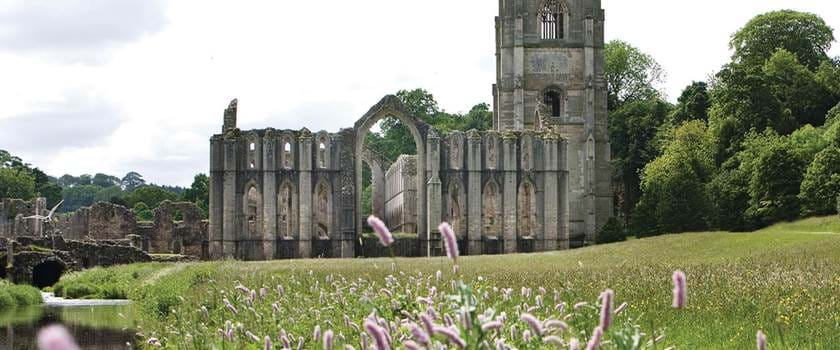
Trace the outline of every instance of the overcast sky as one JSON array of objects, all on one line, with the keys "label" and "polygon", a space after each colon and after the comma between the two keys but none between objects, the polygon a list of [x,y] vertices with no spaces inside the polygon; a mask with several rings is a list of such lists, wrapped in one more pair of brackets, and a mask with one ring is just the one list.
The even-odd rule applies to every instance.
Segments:
[{"label": "overcast sky", "polygon": [[[239,98],[239,127],[244,128],[268,127],[335,131],[349,126],[383,96],[398,90],[422,87],[432,92],[446,111],[465,111],[477,103],[489,102],[495,77],[493,23],[499,2],[491,0],[229,1],[173,0],[0,0],[0,147],[55,175],[103,172],[119,176],[137,170],[153,183],[189,185],[195,173],[207,172],[209,137],[221,129],[223,110],[232,98]],[[602,0],[607,16],[607,39],[622,39],[653,55],[669,73],[663,88],[672,102],[691,80],[704,80],[729,59],[728,37],[755,15],[772,10],[790,8],[818,13],[834,28],[840,28],[840,2],[825,0],[720,0],[698,1],[650,0],[642,1]],[[840,55],[836,46],[831,54]]]}]

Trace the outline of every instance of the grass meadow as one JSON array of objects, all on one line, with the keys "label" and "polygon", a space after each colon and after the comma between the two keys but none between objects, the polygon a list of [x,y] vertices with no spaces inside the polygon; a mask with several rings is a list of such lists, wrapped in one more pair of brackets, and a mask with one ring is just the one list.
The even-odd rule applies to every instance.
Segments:
[{"label": "grass meadow", "polygon": [[[311,260],[260,262],[219,262],[176,264],[144,264],[93,269],[64,277],[55,291],[90,289],[97,293],[127,296],[137,301],[141,316],[139,334],[144,344],[172,348],[262,349],[269,348],[344,349],[347,344],[359,350],[385,340],[396,348],[424,344],[426,334],[431,348],[458,348],[463,341],[469,349],[504,346],[521,349],[567,348],[577,340],[583,349],[600,323],[602,291],[614,290],[609,328],[603,333],[601,349],[756,349],[756,331],[764,331],[770,349],[840,349],[840,218],[826,217],[781,224],[753,233],[708,232],[671,235],[560,252],[499,256],[460,257],[456,269],[448,258]],[[672,308],[672,272],[682,270],[687,275],[688,300],[686,309]],[[377,332],[384,332],[384,339],[377,339]]]}]

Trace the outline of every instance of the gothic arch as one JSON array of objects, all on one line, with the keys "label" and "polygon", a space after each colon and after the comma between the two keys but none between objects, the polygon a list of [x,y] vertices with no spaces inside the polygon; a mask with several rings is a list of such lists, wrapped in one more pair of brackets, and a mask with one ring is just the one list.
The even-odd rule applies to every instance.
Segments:
[{"label": "gothic arch", "polygon": [[244,187],[242,204],[243,216],[242,224],[243,239],[262,239],[263,215],[263,205],[262,192],[255,180],[249,180]]},{"label": "gothic arch", "polygon": [[569,11],[564,0],[542,0],[538,6],[537,11],[540,38],[544,40],[562,40],[567,38],[569,31]]},{"label": "gothic arch", "polygon": [[517,224],[518,228],[517,232],[519,238],[536,238],[540,230],[537,218],[537,207],[536,188],[530,179],[526,179],[521,182],[518,192],[517,205]]},{"label": "gothic arch", "polygon": [[329,239],[334,232],[333,217],[333,201],[332,188],[329,182],[325,178],[321,178],[315,188],[313,194],[312,219],[314,237],[321,239]]},{"label": "gothic arch", "polygon": [[279,238],[290,238],[298,236],[298,197],[296,188],[289,179],[285,179],[278,189],[277,224],[277,233]]},{"label": "gothic arch", "polygon": [[356,225],[356,232],[363,232],[364,219],[361,214],[362,200],[362,159],[365,137],[372,126],[383,118],[392,117],[399,119],[410,131],[415,142],[417,150],[417,234],[424,234],[427,230],[426,195],[426,136],[429,130],[430,126],[408,113],[403,105],[396,96],[390,95],[384,98],[360,119],[354,125],[355,142],[354,155],[355,163]]},{"label": "gothic arch", "polygon": [[502,236],[502,205],[500,187],[492,177],[484,186],[482,200],[482,231],[485,237],[498,237]]},{"label": "gothic arch", "polygon": [[250,132],[246,139],[246,147],[247,159],[246,170],[255,170],[259,168],[261,162],[260,152],[262,148],[261,142],[260,138],[258,134],[254,132]]},{"label": "gothic arch", "polygon": [[280,139],[279,151],[280,155],[280,168],[285,170],[289,170],[294,168],[295,152],[295,137],[292,133],[288,132],[284,132]]},{"label": "gothic arch", "polygon": [[446,204],[446,208],[443,220],[449,223],[458,237],[462,237],[466,235],[466,191],[460,176],[454,176],[449,178],[449,183],[447,191]]},{"label": "gothic arch", "polygon": [[314,143],[316,157],[315,158],[315,168],[320,169],[326,169],[330,168],[331,144],[331,137],[326,131],[322,131],[317,133],[315,137],[315,145]]}]

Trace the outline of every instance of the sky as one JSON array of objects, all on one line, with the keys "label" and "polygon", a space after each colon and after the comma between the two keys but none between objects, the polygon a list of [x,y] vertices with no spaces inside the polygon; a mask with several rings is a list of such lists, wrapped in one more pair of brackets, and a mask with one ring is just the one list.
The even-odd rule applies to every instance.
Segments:
[{"label": "sky", "polygon": [[[268,127],[335,131],[352,124],[384,96],[402,89],[424,88],[433,93],[442,108],[453,113],[467,111],[476,104],[491,101],[491,86],[494,82],[494,20],[499,4],[491,0],[322,0],[318,1],[86,0],[0,0],[0,147],[55,176],[105,173],[120,176],[135,170],[153,183],[188,186],[195,174],[208,171],[210,135],[221,132],[223,111],[233,97],[239,99],[238,127],[245,129]],[[754,16],[764,12],[788,8],[820,14],[834,28],[840,28],[840,2],[824,0],[742,0],[736,1],[602,0],[606,15],[606,40],[621,39],[652,55],[667,70],[667,80],[661,87],[672,102],[691,81],[704,80],[729,60],[728,38]],[[840,45],[834,46],[831,55],[840,55]]]}]

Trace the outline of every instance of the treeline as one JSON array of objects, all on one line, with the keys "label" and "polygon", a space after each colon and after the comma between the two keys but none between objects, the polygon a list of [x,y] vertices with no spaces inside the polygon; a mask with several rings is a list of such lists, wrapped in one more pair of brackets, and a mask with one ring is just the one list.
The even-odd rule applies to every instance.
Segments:
[{"label": "treeline", "polygon": [[64,175],[58,178],[50,176],[6,151],[0,149],[0,198],[15,198],[27,200],[37,197],[47,198],[47,206],[51,208],[60,201],[65,200],[57,212],[62,213],[73,212],[83,207],[87,207],[97,202],[109,202],[131,208],[139,220],[153,220],[153,211],[163,200],[195,202],[206,218],[208,212],[209,194],[209,178],[203,174],[196,175],[190,188],[152,184],[148,184],[141,174],[132,171],[121,177],[98,173],[94,175],[85,174],[80,176]]},{"label": "treeline", "polygon": [[778,222],[807,216],[837,213],[840,202],[840,74],[840,59],[829,57],[828,51],[834,41],[833,30],[817,15],[792,11],[778,11],[757,16],[731,37],[730,46],[733,52],[730,62],[706,82],[695,82],[685,89],[675,105],[666,102],[656,88],[664,73],[655,60],[626,43],[615,41],[607,45],[607,76],[610,86],[610,131],[620,216],[636,236],[714,229],[740,231],[753,230]]}]

